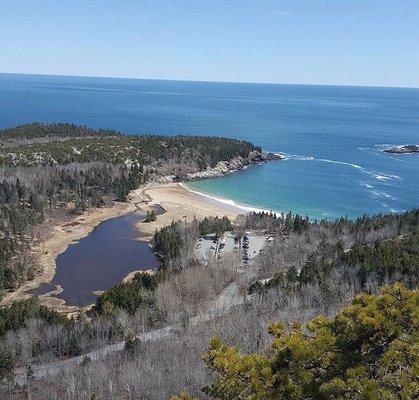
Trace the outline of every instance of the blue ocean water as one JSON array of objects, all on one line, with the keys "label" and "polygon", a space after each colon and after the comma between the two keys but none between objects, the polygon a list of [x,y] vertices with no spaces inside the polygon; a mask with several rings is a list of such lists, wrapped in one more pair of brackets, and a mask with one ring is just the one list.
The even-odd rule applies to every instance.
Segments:
[{"label": "blue ocean water", "polygon": [[114,128],[127,133],[188,134],[225,136],[249,140],[261,146],[264,150],[284,153],[288,156],[285,161],[269,163],[224,177],[190,183],[192,189],[260,208],[297,212],[314,218],[348,216],[353,217],[366,213],[403,211],[418,205],[419,154],[397,156],[383,153],[382,149],[388,146],[419,142],[419,89],[358,87],[218,83],[75,77],[0,74],[0,127],[7,127],[31,121],[53,122],[66,121],[98,128]]}]

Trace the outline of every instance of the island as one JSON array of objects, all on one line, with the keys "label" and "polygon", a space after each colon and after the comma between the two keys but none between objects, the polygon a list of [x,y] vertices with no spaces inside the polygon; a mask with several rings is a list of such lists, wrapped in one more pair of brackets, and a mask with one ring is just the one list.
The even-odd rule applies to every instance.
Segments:
[{"label": "island", "polygon": [[407,145],[398,146],[390,148],[384,150],[385,153],[397,154],[401,154],[418,153],[419,151],[419,145],[414,144],[411,144]]}]

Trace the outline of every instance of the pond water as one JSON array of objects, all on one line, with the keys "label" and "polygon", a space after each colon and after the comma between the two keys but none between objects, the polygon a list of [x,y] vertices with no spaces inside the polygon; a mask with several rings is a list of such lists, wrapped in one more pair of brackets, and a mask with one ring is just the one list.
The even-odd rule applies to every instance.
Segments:
[{"label": "pond water", "polygon": [[[61,254],[56,259],[57,269],[53,280],[48,284],[43,284],[36,289],[34,294],[39,295],[55,290],[56,285],[60,285],[63,289],[62,293],[53,296],[64,300],[67,305],[73,305],[81,307],[95,302],[97,296],[91,292],[106,290],[121,282],[126,275],[135,270],[145,270],[159,267],[160,263],[147,242],[137,240],[138,234],[134,225],[138,221],[145,219],[145,214],[137,211],[122,216],[110,219],[101,223],[87,236],[72,244]],[[157,208],[156,213],[162,213]]]}]

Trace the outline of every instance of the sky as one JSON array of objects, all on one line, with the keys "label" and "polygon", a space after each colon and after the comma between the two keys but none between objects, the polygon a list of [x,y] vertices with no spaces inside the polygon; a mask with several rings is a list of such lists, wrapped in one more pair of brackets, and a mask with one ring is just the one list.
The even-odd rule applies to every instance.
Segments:
[{"label": "sky", "polygon": [[352,85],[395,86],[419,87],[419,0],[297,0],[291,1],[269,0],[74,0],[0,0],[0,72],[188,80]]}]

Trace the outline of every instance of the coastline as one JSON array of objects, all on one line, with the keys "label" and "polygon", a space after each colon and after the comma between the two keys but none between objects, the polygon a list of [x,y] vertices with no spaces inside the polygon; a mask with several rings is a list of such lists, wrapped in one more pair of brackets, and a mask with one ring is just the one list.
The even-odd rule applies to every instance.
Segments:
[{"label": "coastline", "polygon": [[255,206],[238,203],[234,200],[226,198],[218,197],[209,194],[202,191],[196,190],[188,187],[187,182],[181,182],[180,185],[188,191],[211,200],[239,209],[241,213],[257,212],[257,213],[261,212],[270,213],[277,215],[282,212],[277,210],[272,210],[255,207]]}]

